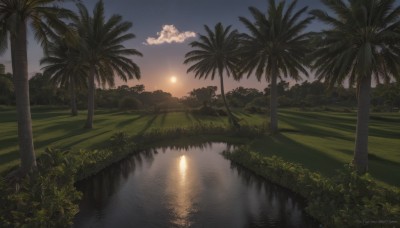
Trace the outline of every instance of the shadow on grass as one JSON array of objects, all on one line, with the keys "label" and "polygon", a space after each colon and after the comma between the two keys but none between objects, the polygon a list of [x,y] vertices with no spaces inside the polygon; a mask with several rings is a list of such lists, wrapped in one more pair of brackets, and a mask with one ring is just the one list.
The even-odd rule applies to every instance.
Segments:
[{"label": "shadow on grass", "polygon": [[164,112],[161,117],[161,119],[160,126],[163,127],[164,126],[167,114],[167,112]]},{"label": "shadow on grass", "polygon": [[64,111],[61,111],[57,112],[33,112],[31,115],[33,120],[42,120],[54,118],[60,119],[71,118],[75,118],[68,113],[68,114]]},{"label": "shadow on grass", "polygon": [[[34,128],[34,134],[48,134],[53,131],[63,130],[67,132],[68,131],[69,132],[76,129],[78,125],[79,126],[83,126],[85,122],[86,121],[81,119],[77,119],[75,120],[55,121],[52,123],[47,123],[48,126],[43,128],[38,127],[38,128],[36,131]],[[98,123],[98,120],[95,120],[95,123]]]},{"label": "shadow on grass", "polygon": [[384,130],[381,128],[384,128],[388,126],[388,125],[392,125],[394,124],[384,123],[386,124],[378,123],[380,124],[374,123],[370,123],[369,126],[369,136],[380,137],[396,139],[400,139],[400,133],[398,132],[388,130]]},{"label": "shadow on grass", "polygon": [[[34,140],[35,149],[36,148],[40,148],[49,146],[57,142],[58,141],[69,138],[78,136],[92,131],[94,130],[79,128],[69,132],[68,134],[64,134],[60,136],[56,137],[48,137],[44,140]],[[89,139],[97,136],[100,134],[93,134],[95,135],[90,135]],[[80,142],[82,141],[84,140],[80,140]]]},{"label": "shadow on grass", "polygon": [[[108,131],[103,131],[97,134],[88,136],[88,137],[81,138],[78,140],[65,145],[64,148],[67,149],[68,149],[80,143],[98,136],[106,134],[112,131],[113,130],[106,130]],[[89,149],[97,148],[97,146],[92,146],[94,147],[90,147]],[[104,145],[107,143],[105,142],[99,144]],[[99,148],[101,148],[100,146]]]},{"label": "shadow on grass", "polygon": [[120,128],[133,123],[133,122],[137,122],[136,121],[143,118],[144,116],[145,115],[142,115],[138,116],[134,118],[130,118],[126,120],[120,122],[115,126],[118,128]]},{"label": "shadow on grass", "polygon": [[11,163],[11,162],[19,159],[19,154],[17,150],[13,150],[13,151],[8,152],[0,155],[0,166],[2,167]]},{"label": "shadow on grass", "polygon": [[298,163],[311,170],[320,172],[326,175],[331,176],[335,174],[335,170],[343,167],[343,163],[327,155],[304,144],[299,143],[291,139],[284,134],[279,134],[268,136],[264,136],[263,138],[254,140],[250,146],[254,150],[262,154],[269,156],[275,155],[281,157],[287,161]]},{"label": "shadow on grass", "polygon": [[143,129],[139,132],[138,131],[138,135],[142,135],[152,126],[154,122],[158,117],[160,115],[156,114],[154,116],[149,119]]},{"label": "shadow on grass", "polygon": [[[324,125],[323,123],[317,122],[315,121],[311,123],[310,121],[305,121],[300,118],[281,116],[279,116],[279,120],[283,121],[296,128],[295,130],[300,131],[306,134],[311,136],[326,137],[332,137],[348,141],[352,141],[355,140],[351,137],[346,136],[333,131],[325,130],[317,127],[321,125],[312,126],[318,123],[319,124]],[[328,127],[335,127],[332,125]],[[352,132],[349,130],[345,132]]]},{"label": "shadow on grass", "polygon": [[194,120],[191,114],[187,111],[186,110],[185,115],[186,119],[190,121],[192,124],[194,121]]}]

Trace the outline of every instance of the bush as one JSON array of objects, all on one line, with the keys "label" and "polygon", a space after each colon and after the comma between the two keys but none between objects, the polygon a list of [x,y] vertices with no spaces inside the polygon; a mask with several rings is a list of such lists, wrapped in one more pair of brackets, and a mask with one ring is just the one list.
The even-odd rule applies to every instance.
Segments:
[{"label": "bush", "polygon": [[246,147],[242,147],[232,152],[224,152],[225,156],[273,182],[289,189],[301,195],[307,199],[308,203],[306,210],[310,215],[329,227],[360,227],[373,224],[388,223],[385,225],[391,225],[391,222],[400,222],[400,191],[397,189],[387,189],[381,187],[367,175],[360,177],[352,167],[347,166],[342,170],[333,179],[324,177],[317,173],[312,172],[304,168],[300,165],[287,162],[277,157],[266,157],[251,151]]},{"label": "bush", "polygon": [[218,116],[228,116],[227,112],[223,109],[216,109],[216,112]]},{"label": "bush", "polygon": [[204,106],[199,109],[196,109],[191,112],[194,114],[203,115],[214,116],[218,116],[218,114],[216,110],[209,106]]},{"label": "bush", "polygon": [[74,156],[68,156],[68,154],[59,150],[47,149],[38,163],[38,171],[30,174],[19,182],[13,186],[3,181],[0,182],[0,204],[2,205],[0,209],[0,227],[71,227],[73,218],[78,211],[78,207],[77,203],[82,194],[76,190],[74,186],[75,178],[74,178],[77,171],[79,162],[77,162],[78,157]]},{"label": "bush", "polygon": [[248,113],[251,114],[263,114],[267,113],[267,110],[262,108],[258,107],[248,104],[248,106],[247,104],[244,110]]},{"label": "bush", "polygon": [[137,99],[133,97],[125,97],[120,101],[119,105],[119,109],[122,110],[137,110],[141,106],[141,102]]}]

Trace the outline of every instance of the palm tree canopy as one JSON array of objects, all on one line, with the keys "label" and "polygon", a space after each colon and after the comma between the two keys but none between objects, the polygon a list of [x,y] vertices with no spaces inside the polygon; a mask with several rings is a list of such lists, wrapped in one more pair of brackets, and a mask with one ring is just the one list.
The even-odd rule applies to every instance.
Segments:
[{"label": "palm tree canopy", "polygon": [[379,84],[380,80],[389,81],[393,77],[399,80],[400,76],[400,6],[394,7],[395,0],[351,0],[347,2],[340,0],[321,0],[335,15],[331,15],[320,10],[314,10],[310,13],[323,22],[330,25],[330,29],[322,31],[315,40],[316,51],[313,53],[314,59],[313,68],[316,69],[316,76],[321,80],[323,79],[332,86],[336,84],[341,84],[344,80],[349,79],[350,85],[357,83],[365,77],[372,76]]},{"label": "palm tree canopy", "polygon": [[232,74],[236,75],[236,69],[239,64],[239,43],[237,30],[231,31],[231,26],[225,27],[219,22],[215,27],[213,32],[207,25],[203,25],[208,35],[199,35],[199,40],[190,43],[191,47],[196,48],[185,55],[185,64],[194,63],[188,68],[187,72],[195,72],[195,77],[206,78],[210,75],[212,80],[214,79],[216,72],[221,76],[225,70],[228,76]]},{"label": "palm tree canopy", "polygon": [[280,1],[277,5],[274,0],[269,0],[268,12],[264,14],[256,8],[252,7],[249,8],[254,20],[254,23],[243,17],[239,17],[240,20],[246,27],[251,34],[243,34],[242,49],[242,71],[248,73],[247,78],[254,72],[259,81],[264,74],[267,81],[271,81],[271,76],[276,73],[278,77],[285,76],[289,76],[296,80],[301,80],[300,72],[308,77],[306,56],[310,52],[309,39],[310,33],[304,33],[305,29],[312,19],[312,17],[303,18],[303,14],[307,11],[307,6],[295,12],[296,0],[291,3],[286,9],[285,6],[285,1]]},{"label": "palm tree canopy", "polygon": [[55,0],[2,0],[0,3],[0,53],[4,52],[8,46],[7,37],[7,31],[11,37],[15,35],[19,27],[25,22],[30,22],[31,26],[33,30],[35,39],[46,49],[50,38],[54,36],[56,32],[69,36],[69,30],[63,18],[70,18],[74,15],[72,11],[60,7],[59,3],[63,1]]},{"label": "palm tree canopy", "polygon": [[82,58],[90,65],[95,66],[96,70],[97,81],[101,86],[107,84],[113,87],[114,83],[114,74],[118,75],[123,81],[126,81],[133,78],[140,79],[140,68],[128,57],[133,55],[142,56],[140,52],[135,49],[126,48],[122,43],[135,37],[135,35],[127,31],[132,27],[132,23],[124,21],[120,15],[112,15],[107,21],[104,16],[104,5],[102,1],[99,1],[96,5],[93,11],[93,16],[90,15],[86,7],[82,4],[77,4],[79,15],[74,22],[81,40],[79,49],[82,55]]},{"label": "palm tree canopy", "polygon": [[81,58],[80,53],[76,46],[71,45],[65,40],[61,36],[49,43],[47,55],[41,59],[40,64],[46,66],[42,68],[44,76],[45,75],[51,76],[51,81],[57,85],[69,87],[70,86],[71,78],[72,76],[74,82],[75,82],[73,86],[78,87],[87,87],[86,79],[88,74],[88,65],[84,63]]}]

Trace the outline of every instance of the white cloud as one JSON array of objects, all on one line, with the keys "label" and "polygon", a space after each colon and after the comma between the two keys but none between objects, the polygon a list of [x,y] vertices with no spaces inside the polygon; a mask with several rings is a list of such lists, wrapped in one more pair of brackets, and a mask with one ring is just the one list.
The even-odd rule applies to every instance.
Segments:
[{"label": "white cloud", "polygon": [[179,32],[179,30],[173,25],[163,25],[162,27],[162,31],[158,32],[157,34],[157,38],[152,37],[148,37],[146,40],[145,44],[148,45],[158,45],[166,43],[183,43],[186,39],[194,37],[196,37],[196,33],[191,31]]}]

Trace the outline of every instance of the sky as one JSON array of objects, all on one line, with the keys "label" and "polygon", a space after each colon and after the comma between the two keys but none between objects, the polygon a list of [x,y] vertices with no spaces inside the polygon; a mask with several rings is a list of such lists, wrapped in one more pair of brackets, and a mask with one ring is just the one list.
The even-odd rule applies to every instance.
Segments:
[{"label": "sky", "polygon": [[[144,57],[132,57],[133,61],[141,68],[141,80],[129,80],[127,85],[132,86],[139,84],[144,84],[147,91],[160,90],[168,92],[177,97],[186,96],[192,89],[210,85],[219,87],[219,80],[203,79],[196,79],[192,73],[186,74],[188,66],[183,64],[185,54],[191,50],[189,43],[196,40],[199,34],[205,34],[204,25],[212,27],[219,22],[226,26],[230,25],[241,32],[247,32],[237,17],[242,16],[252,20],[248,7],[253,6],[265,13],[267,8],[268,0],[104,0],[106,17],[115,14],[121,14],[124,20],[133,22],[131,32],[135,34],[136,38],[123,44],[129,48],[134,48],[142,53]],[[32,31],[28,35],[28,71],[30,75],[41,72],[40,59],[43,55],[41,47],[33,38]],[[232,79],[225,79],[225,92],[240,86],[262,90],[269,85],[265,80],[257,81],[254,77],[237,82]],[[300,0],[297,4],[297,8],[309,6],[309,9],[322,8],[321,3],[317,0]],[[6,64],[6,71],[11,72],[10,52],[8,51],[0,57],[0,63]],[[91,12],[97,0],[81,0]],[[315,31],[320,30],[323,26],[317,22],[313,22],[308,29]],[[76,9],[71,3],[65,6],[74,10]],[[117,80],[117,86],[124,84],[121,80]],[[172,77],[176,77],[176,83],[171,82]],[[312,75],[308,80],[312,79]]]}]

